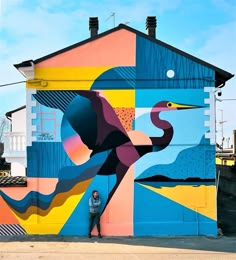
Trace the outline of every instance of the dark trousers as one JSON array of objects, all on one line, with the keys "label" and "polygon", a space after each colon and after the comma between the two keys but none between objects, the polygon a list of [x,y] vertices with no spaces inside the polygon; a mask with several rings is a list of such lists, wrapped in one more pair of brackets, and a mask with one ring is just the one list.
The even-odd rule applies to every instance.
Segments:
[{"label": "dark trousers", "polygon": [[100,235],[100,214],[98,213],[89,213],[89,234],[90,234],[93,228],[94,222],[96,223],[98,232]]}]

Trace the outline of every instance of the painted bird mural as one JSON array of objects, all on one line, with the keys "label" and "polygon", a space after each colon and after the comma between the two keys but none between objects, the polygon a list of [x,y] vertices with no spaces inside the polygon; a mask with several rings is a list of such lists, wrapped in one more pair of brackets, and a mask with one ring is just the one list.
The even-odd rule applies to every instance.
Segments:
[{"label": "painted bird mural", "polygon": [[[65,193],[79,182],[90,179],[98,175],[116,175],[116,180],[114,185],[108,196],[104,210],[113,196],[131,165],[147,153],[160,151],[167,147],[170,143],[174,134],[174,130],[170,122],[159,118],[160,113],[164,111],[170,111],[182,109],[188,109],[199,108],[199,106],[180,104],[167,101],[161,101],[154,105],[150,114],[151,122],[158,128],[163,129],[163,135],[160,137],[150,137],[146,136],[145,143],[140,144],[139,139],[140,135],[140,131],[132,131],[127,133],[115,112],[113,108],[104,97],[100,95],[99,91],[84,90],[78,91],[38,91],[34,96],[39,103],[48,107],[59,109],[63,112],[63,117],[61,127],[61,138],[63,146],[67,154],[70,158],[77,166],[72,166],[79,168],[75,171],[73,179],[70,175],[70,182],[65,175],[66,171],[61,171],[56,189],[50,196],[39,194],[35,191],[33,195],[41,201],[34,205],[45,210],[50,208],[51,203],[55,197],[60,193]],[[1,193],[3,197],[15,212],[15,214],[23,214],[34,202],[30,200],[30,196],[24,198],[21,203],[16,203],[9,197]],[[91,163],[100,158],[100,163],[90,171],[86,168],[91,167]],[[103,156],[99,157],[100,153]],[[142,132],[142,139],[144,135]]]},{"label": "painted bird mural", "polygon": [[[98,91],[85,91],[60,91],[56,94],[61,97],[57,99],[55,97],[49,100],[56,100],[48,102],[50,93],[45,91],[40,91],[34,96],[38,101],[45,105],[61,109],[64,114],[61,132],[63,146],[70,158],[78,165],[90,160],[95,155],[102,152],[107,151],[108,155],[106,159],[96,174],[99,175],[116,175],[116,182],[112,190],[110,191],[106,205],[108,204],[118,187],[130,166],[142,156],[149,152],[158,151],[162,150],[168,146],[172,139],[174,131],[172,125],[167,121],[160,119],[159,114],[164,111],[171,111],[181,109],[186,109],[197,108],[200,106],[187,105],[174,103],[167,101],[158,102],[152,109],[150,115],[152,123],[158,128],[163,129],[163,136],[159,137],[146,137],[146,144],[139,145],[139,134],[127,133],[112,107],[104,97],[102,97]],[[58,101],[64,97],[63,101],[59,102]],[[71,98],[68,98],[70,94]]]}]

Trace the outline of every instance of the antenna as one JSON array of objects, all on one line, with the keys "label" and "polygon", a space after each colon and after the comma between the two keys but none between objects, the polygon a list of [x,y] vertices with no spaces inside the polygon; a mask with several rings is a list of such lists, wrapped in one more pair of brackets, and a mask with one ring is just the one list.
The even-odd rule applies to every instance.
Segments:
[{"label": "antenna", "polygon": [[115,29],[115,12],[110,13],[112,14],[104,21],[108,21],[112,16],[113,18],[113,26]]}]

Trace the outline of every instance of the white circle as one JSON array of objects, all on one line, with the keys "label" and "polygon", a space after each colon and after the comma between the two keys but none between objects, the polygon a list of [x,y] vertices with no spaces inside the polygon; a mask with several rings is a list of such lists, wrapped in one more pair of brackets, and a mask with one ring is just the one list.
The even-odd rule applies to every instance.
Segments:
[{"label": "white circle", "polygon": [[175,72],[172,70],[168,70],[166,74],[168,78],[173,78],[175,76]]}]

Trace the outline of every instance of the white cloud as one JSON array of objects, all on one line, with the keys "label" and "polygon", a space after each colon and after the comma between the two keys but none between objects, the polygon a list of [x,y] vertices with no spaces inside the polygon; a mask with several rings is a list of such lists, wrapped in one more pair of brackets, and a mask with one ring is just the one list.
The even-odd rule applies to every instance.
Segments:
[{"label": "white cloud", "polygon": [[236,4],[235,0],[212,0],[213,4],[222,10],[222,12],[224,12],[228,14],[228,16],[232,16],[230,17],[235,18],[236,8]]},{"label": "white cloud", "polygon": [[209,31],[205,32],[205,42],[204,46],[200,49],[198,51],[199,55],[208,57],[209,62],[213,61],[215,65],[219,64],[219,66],[229,70],[236,69],[236,61],[233,57],[236,53],[236,20],[229,23],[216,26],[212,27]]},{"label": "white cloud", "polygon": [[[204,32],[205,42],[203,46],[197,52],[198,56],[199,56],[206,61],[216,66],[233,74],[236,74],[236,58],[235,60],[236,52],[236,20],[229,23],[216,26],[212,27],[209,31]],[[224,137],[232,137],[232,132],[236,127],[235,111],[236,111],[236,78],[235,77],[228,81],[223,89],[223,94],[219,98],[225,101],[216,103],[217,107],[216,112],[217,118],[217,122],[221,121],[221,113],[218,109],[223,109],[223,120],[226,121],[223,126],[224,130]],[[221,132],[217,132],[218,139],[222,138],[221,137]],[[235,100],[225,100],[223,99],[235,99]]]},{"label": "white cloud", "polygon": [[[0,38],[0,51],[0,84],[17,81],[24,80],[23,76],[13,67],[13,64],[21,62],[28,59],[36,59],[89,37],[88,19],[92,16],[99,16],[99,32],[102,32],[113,27],[113,23],[112,19],[106,20],[112,12],[115,12],[116,24],[130,22],[130,26],[144,32],[146,16],[153,15],[157,15],[157,19],[168,11],[172,11],[181,7],[182,0],[162,1],[164,0],[152,0],[144,1],[128,0],[124,3],[113,0],[96,1],[81,0],[79,1],[57,0],[2,0],[2,13],[0,23]],[[187,37],[181,43],[181,49],[191,53],[196,56],[223,69],[235,74],[236,70],[236,61],[234,57],[236,53],[236,21],[232,21],[222,25],[215,26],[199,35],[192,34]],[[11,110],[23,104],[25,96],[25,90],[23,85],[18,85],[5,88],[0,88],[0,97],[1,101],[0,112],[11,105]],[[212,0],[214,4],[229,14],[229,18],[235,15],[235,0]],[[230,130],[236,127],[233,117],[229,117],[235,107],[234,102],[225,103],[220,106],[224,105],[225,115]],[[228,81],[224,90],[223,98],[228,98],[234,96],[236,85],[235,79]],[[8,96],[12,96],[12,92],[17,94],[17,99],[11,102],[4,97]],[[202,45],[196,51],[196,45]],[[174,46],[178,47],[175,41]]]},{"label": "white cloud", "polygon": [[[3,3],[3,10],[2,21],[0,31],[0,85],[2,84],[24,80],[23,77],[12,65],[28,59],[35,59],[72,44],[70,37],[71,31],[76,26],[75,19],[71,18],[70,14],[61,12],[52,14],[37,6],[34,13],[29,9],[22,6],[24,0],[11,0]],[[8,111],[24,104],[25,104],[25,87],[22,83],[21,85],[15,85],[0,88],[0,101],[1,99],[0,113],[4,113],[4,111]]]}]

